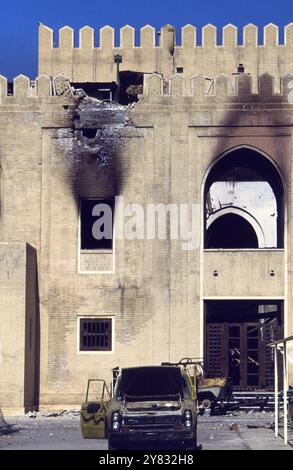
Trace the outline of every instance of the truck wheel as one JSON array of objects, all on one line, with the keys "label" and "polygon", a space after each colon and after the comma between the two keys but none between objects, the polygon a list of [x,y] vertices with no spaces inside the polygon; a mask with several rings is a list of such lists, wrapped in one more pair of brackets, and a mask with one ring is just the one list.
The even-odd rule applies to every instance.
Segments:
[{"label": "truck wheel", "polygon": [[212,401],[211,400],[206,398],[206,400],[205,398],[202,402],[202,407],[205,409],[210,409],[212,405]]}]

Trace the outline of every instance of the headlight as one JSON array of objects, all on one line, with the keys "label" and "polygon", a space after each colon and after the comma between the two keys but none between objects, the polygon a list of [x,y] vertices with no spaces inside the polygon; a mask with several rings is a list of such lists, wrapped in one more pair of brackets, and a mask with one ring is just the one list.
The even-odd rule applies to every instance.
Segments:
[{"label": "headlight", "polygon": [[192,425],[192,414],[190,410],[186,410],[184,413],[184,424],[185,428],[190,429],[191,429]]},{"label": "headlight", "polygon": [[115,420],[112,424],[112,430],[115,431],[119,431],[120,427],[120,423],[116,421]]},{"label": "headlight", "polygon": [[120,414],[118,412],[114,412],[112,415],[112,430],[115,431],[119,431],[120,429]]},{"label": "headlight", "polygon": [[118,422],[119,420],[119,414],[120,413],[116,412],[114,413],[113,413],[112,417],[112,421],[114,422]]}]

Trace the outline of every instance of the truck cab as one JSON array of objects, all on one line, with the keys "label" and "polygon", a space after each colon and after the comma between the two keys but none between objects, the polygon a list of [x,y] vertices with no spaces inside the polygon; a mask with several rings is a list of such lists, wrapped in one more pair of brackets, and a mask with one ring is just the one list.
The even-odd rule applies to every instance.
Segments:
[{"label": "truck cab", "polygon": [[183,449],[196,449],[197,443],[196,434],[198,409],[194,386],[187,371],[179,367],[173,366],[142,366],[122,369],[117,378],[114,395],[108,407],[106,422],[106,432],[108,439],[109,449],[115,449],[157,446],[161,448]]}]

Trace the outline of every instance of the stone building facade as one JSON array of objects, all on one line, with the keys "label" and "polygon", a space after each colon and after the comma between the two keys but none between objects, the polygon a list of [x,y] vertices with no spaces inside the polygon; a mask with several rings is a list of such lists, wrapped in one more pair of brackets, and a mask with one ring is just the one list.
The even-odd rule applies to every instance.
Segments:
[{"label": "stone building facade", "polygon": [[[80,29],[78,46],[74,45],[74,31],[67,27],[60,29],[58,46],[54,45],[53,30],[43,25],[39,25],[39,77],[33,81],[20,74],[11,85],[0,75],[0,299],[1,303],[0,356],[1,375],[0,404],[4,412],[80,406],[88,378],[99,377],[110,383],[114,367],[154,364],[189,357],[203,358],[208,375],[231,375],[236,389],[271,389],[273,372],[269,341],[293,334],[293,291],[292,199],[293,75],[293,23],[285,27],[285,44],[279,44],[277,26],[265,26],[263,44],[259,44],[255,25],[244,27],[243,44],[237,43],[237,29],[231,25],[224,27],[222,45],[217,45],[217,30],[211,24],[203,28],[201,45],[196,44],[194,26],[182,28],[180,45],[173,26],[162,27],[158,41],[151,26],[142,27],[139,45],[135,45],[133,28],[126,26],[120,31],[121,43],[115,47],[113,29],[107,26],[101,30],[97,47],[92,27]],[[189,250],[171,229],[174,219],[166,217],[166,237],[141,236],[137,226],[132,237],[121,236],[121,221],[130,221],[142,209],[145,216],[157,204],[165,206],[195,208],[192,229],[196,244]],[[113,239],[105,243],[92,239],[92,226],[99,218],[93,215],[96,203],[109,203],[113,210]],[[132,105],[114,103],[131,84],[140,91]],[[86,94],[93,90],[96,98],[89,98]]]}]

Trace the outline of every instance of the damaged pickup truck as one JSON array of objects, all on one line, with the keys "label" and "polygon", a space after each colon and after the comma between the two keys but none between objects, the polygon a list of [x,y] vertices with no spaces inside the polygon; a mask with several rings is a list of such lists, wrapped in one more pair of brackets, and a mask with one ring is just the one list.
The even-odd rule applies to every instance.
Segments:
[{"label": "damaged pickup truck", "polygon": [[[183,368],[171,366],[145,366],[141,367],[125,368],[119,373],[116,383],[113,397],[108,404],[104,422],[105,430],[105,435],[108,439],[109,449],[115,449],[148,447],[196,450],[197,446],[197,435],[196,437],[198,409],[195,390],[189,374]],[[85,403],[81,411],[82,428],[86,429],[87,425],[85,417],[88,423],[92,420],[88,412],[83,416],[83,411],[94,411],[94,407],[87,408]]]}]

